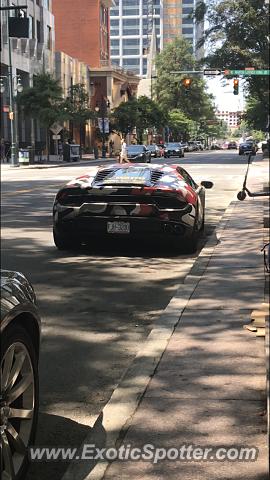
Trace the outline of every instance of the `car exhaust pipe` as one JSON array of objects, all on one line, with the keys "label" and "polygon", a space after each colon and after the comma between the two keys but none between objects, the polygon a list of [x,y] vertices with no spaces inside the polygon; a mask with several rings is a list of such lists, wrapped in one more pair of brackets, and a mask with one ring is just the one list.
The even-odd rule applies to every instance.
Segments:
[{"label": "car exhaust pipe", "polygon": [[168,234],[172,234],[174,233],[174,229],[173,229],[172,225],[168,224],[164,224],[163,227],[164,232]]},{"label": "car exhaust pipe", "polygon": [[174,225],[174,233],[178,235],[180,235],[184,234],[184,230],[185,230],[183,226],[181,225]]},{"label": "car exhaust pipe", "polygon": [[163,229],[165,233],[170,234],[179,235],[183,235],[185,230],[183,226],[182,225],[178,225],[164,224]]}]

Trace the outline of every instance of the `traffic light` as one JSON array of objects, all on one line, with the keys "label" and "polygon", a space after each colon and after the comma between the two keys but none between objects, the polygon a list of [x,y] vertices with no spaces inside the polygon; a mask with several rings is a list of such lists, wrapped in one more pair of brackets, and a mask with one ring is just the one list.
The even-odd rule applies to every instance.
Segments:
[{"label": "traffic light", "polygon": [[192,79],[190,78],[185,78],[182,80],[182,84],[184,87],[186,96],[189,93],[190,85],[191,87]]},{"label": "traffic light", "polygon": [[239,93],[239,81],[238,79],[234,79],[233,82],[233,93],[234,95],[238,95]]}]

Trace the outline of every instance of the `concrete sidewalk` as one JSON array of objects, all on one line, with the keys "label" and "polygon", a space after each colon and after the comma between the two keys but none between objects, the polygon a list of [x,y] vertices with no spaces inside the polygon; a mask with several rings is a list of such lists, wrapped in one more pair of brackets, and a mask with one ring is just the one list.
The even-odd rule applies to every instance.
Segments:
[{"label": "concrete sidewalk", "polygon": [[[201,277],[200,264],[196,265],[186,280],[186,286],[196,284],[195,288],[180,318],[163,355],[136,411],[125,430],[125,434],[118,446],[122,444],[140,448],[145,444],[151,444],[157,447],[177,448],[190,444],[202,447],[255,447],[259,449],[258,459],[254,462],[180,461],[163,460],[155,464],[145,461],[115,461],[108,467],[104,479],[109,480],[198,480],[265,480],[269,478],[267,471],[267,447],[265,410],[266,402],[266,376],[264,340],[242,327],[250,322],[251,311],[264,301],[264,272],[262,255],[260,251],[263,245],[263,198],[232,202],[225,225],[217,234],[218,243],[213,250],[205,272]],[[252,191],[261,189],[268,171],[267,160],[254,162],[250,170],[248,185]],[[94,469],[88,478],[99,478]],[[201,260],[208,253],[205,248]],[[177,295],[181,298],[181,286]]]},{"label": "concrete sidewalk", "polygon": [[[18,165],[17,168],[22,169],[47,169],[51,168],[72,167],[80,166],[82,165],[87,166],[91,166],[95,162],[100,162],[101,166],[105,162],[117,163],[117,157],[109,158],[108,157],[95,159],[93,154],[85,154],[79,161],[75,162],[65,162],[55,155],[50,155],[50,159],[49,163],[46,158],[40,162],[36,161],[36,163],[27,165]],[[1,168],[7,169],[12,167],[10,163],[1,163]]]}]

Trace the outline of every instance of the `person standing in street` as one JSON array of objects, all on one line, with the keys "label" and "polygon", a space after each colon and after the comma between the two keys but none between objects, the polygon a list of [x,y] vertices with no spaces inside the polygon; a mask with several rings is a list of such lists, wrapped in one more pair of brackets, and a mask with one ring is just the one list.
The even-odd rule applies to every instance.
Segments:
[{"label": "person standing in street", "polygon": [[120,159],[120,163],[128,163],[127,150],[127,145],[125,139],[122,139],[121,142],[121,146]]},{"label": "person standing in street", "polygon": [[111,139],[109,142],[109,154],[111,158],[113,156],[114,144],[113,140]]}]

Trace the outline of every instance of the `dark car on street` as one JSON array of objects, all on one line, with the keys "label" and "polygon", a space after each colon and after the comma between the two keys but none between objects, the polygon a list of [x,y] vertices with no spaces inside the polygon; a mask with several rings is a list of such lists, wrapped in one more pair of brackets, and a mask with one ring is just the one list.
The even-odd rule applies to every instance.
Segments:
[{"label": "dark car on street", "polygon": [[127,163],[122,165],[114,164],[103,167],[92,167],[88,173],[71,181],[57,192],[53,208],[53,234],[56,247],[60,250],[64,250],[73,248],[92,239],[133,238],[139,241],[150,239],[152,243],[162,245],[167,242],[176,247],[190,252],[196,250],[198,239],[204,227],[205,209],[205,189],[213,186],[212,182],[202,182],[198,185],[187,172],[180,165],[137,164]]},{"label": "dark car on street", "polygon": [[138,145],[129,145],[127,148],[127,156],[129,161],[131,162],[150,163],[151,161],[151,152],[144,146],[146,145],[142,145],[136,144]]},{"label": "dark car on street", "polygon": [[237,148],[237,143],[235,141],[231,141],[230,143],[229,141],[227,148],[230,149],[236,149],[237,151],[238,146]]},{"label": "dark car on street", "polygon": [[38,383],[38,364],[40,341],[40,320],[33,288],[23,274],[17,272],[2,270],[1,275],[1,395],[0,399],[1,415],[0,419],[1,425],[1,441],[2,445],[1,456],[1,479],[20,480],[25,476],[28,464],[28,446],[33,445],[37,423],[39,390]]},{"label": "dark car on street", "polygon": [[174,143],[166,143],[164,149],[164,157],[167,158],[171,157],[172,156],[180,157],[184,157],[184,147],[182,147],[180,143],[176,142]]},{"label": "dark car on street", "polygon": [[147,145],[146,147],[149,152],[150,150],[151,156],[151,157],[158,158],[162,157],[161,156],[161,151],[159,147],[155,144],[150,144],[152,145]]},{"label": "dark car on street", "polygon": [[252,141],[248,141],[250,142],[244,142],[239,145],[239,155],[241,155],[251,153],[252,155],[256,155],[256,150],[257,152],[256,144]]}]

